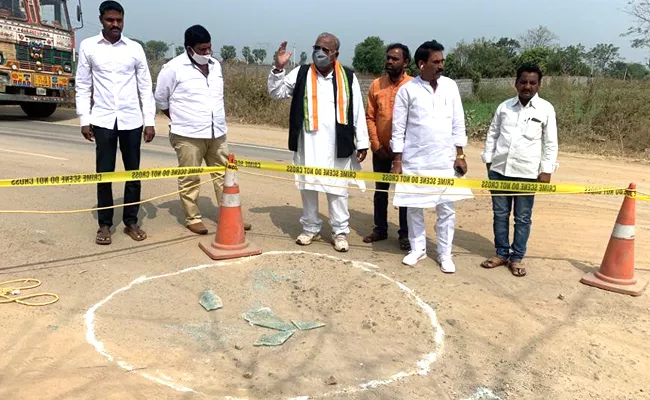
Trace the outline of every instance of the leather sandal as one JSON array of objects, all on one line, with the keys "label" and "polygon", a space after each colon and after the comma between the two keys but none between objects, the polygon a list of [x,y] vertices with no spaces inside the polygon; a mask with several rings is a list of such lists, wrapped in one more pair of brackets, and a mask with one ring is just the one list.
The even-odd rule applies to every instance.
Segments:
[{"label": "leather sandal", "polygon": [[509,265],[509,262],[505,259],[499,256],[493,256],[480,264],[482,268],[490,269],[506,265]]},{"label": "leather sandal", "polygon": [[401,250],[406,251],[410,251],[411,249],[410,242],[408,238],[409,237],[401,237],[398,239],[399,245]]},{"label": "leather sandal", "polygon": [[141,228],[136,225],[129,225],[124,228],[124,233],[131,237],[133,240],[138,241],[142,241],[146,239],[147,235]]},{"label": "leather sandal", "polygon": [[106,226],[103,226],[98,229],[96,236],[96,244],[101,245],[109,245],[112,243],[111,234],[110,228]]},{"label": "leather sandal", "polygon": [[527,272],[523,265],[520,261],[516,262],[511,262],[507,265],[512,274],[513,275],[517,277],[523,277],[527,275]]},{"label": "leather sandal", "polygon": [[381,234],[373,231],[373,232],[364,238],[363,241],[365,243],[372,243],[374,242],[386,240],[389,236],[386,234]]}]

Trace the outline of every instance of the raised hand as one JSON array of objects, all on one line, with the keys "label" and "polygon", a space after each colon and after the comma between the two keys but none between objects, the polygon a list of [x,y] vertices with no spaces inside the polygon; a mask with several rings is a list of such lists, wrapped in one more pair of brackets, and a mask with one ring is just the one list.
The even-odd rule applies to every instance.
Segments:
[{"label": "raised hand", "polygon": [[286,65],[288,64],[291,59],[293,52],[287,53],[287,41],[283,41],[280,46],[276,54],[275,61],[275,67],[280,70],[283,70]]}]

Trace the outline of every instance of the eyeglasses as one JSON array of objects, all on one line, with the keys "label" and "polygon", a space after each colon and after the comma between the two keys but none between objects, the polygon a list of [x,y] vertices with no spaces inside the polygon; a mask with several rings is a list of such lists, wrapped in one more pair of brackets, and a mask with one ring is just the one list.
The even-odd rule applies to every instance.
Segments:
[{"label": "eyeglasses", "polygon": [[316,45],[314,45],[313,48],[314,51],[322,50],[325,54],[330,55],[332,52],[332,50],[328,49],[328,48]]}]

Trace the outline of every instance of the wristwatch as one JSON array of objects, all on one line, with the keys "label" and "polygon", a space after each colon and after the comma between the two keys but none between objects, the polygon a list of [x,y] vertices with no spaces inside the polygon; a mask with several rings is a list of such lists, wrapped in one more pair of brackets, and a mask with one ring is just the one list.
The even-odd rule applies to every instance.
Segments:
[{"label": "wristwatch", "polygon": [[459,154],[461,155],[457,155],[456,159],[459,160],[465,160],[466,157],[465,154]]}]

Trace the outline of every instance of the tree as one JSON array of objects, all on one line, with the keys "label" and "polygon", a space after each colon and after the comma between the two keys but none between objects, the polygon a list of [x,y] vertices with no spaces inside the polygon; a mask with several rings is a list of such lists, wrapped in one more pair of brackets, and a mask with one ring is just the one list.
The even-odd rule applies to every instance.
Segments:
[{"label": "tree", "polygon": [[521,48],[521,44],[516,40],[511,38],[503,37],[494,43],[495,47],[502,49],[509,58],[515,58],[518,54]]},{"label": "tree", "polygon": [[520,38],[520,42],[523,49],[525,50],[533,48],[540,47],[554,48],[558,46],[558,37],[551,31],[546,27],[541,25],[536,28],[527,30]]},{"label": "tree", "polygon": [[175,51],[175,56],[178,56],[184,53],[185,52],[185,48],[182,46],[176,46]]},{"label": "tree", "polygon": [[478,79],[483,78],[509,77],[513,75],[516,67],[519,44],[516,40],[508,38],[502,38],[497,41],[481,38],[469,43],[463,41],[459,42],[454,50],[448,54],[445,67],[446,75],[455,79],[466,78]]},{"label": "tree", "polygon": [[590,68],[585,62],[586,54],[585,47],[581,44],[573,45],[558,49],[552,51],[547,60],[545,74],[554,75],[587,76],[590,74]]},{"label": "tree", "polygon": [[169,45],[163,41],[151,40],[146,42],[145,49],[145,53],[153,60],[159,60],[165,57],[166,54],[169,50]]},{"label": "tree", "polygon": [[627,13],[631,15],[636,21],[635,25],[631,26],[626,33],[623,33],[623,36],[628,36],[632,37],[632,47],[637,48],[650,47],[650,1],[646,0],[629,0],[628,2]]},{"label": "tree", "polygon": [[220,50],[220,55],[223,62],[228,62],[228,61],[236,59],[237,56],[237,52],[235,46],[229,45],[224,45]]},{"label": "tree", "polygon": [[614,46],[613,44],[605,44],[599,43],[587,53],[587,58],[589,61],[593,71],[599,74],[604,74],[611,64],[620,58],[619,52],[619,48]]},{"label": "tree", "polygon": [[555,51],[547,47],[539,46],[537,47],[529,48],[522,53],[519,60],[522,64],[526,63],[530,63],[537,64],[543,71],[547,71],[547,63]]},{"label": "tree", "polygon": [[255,63],[255,60],[249,47],[247,46],[246,46],[242,48],[242,55],[244,59],[244,60],[247,64],[251,64]]},{"label": "tree", "polygon": [[650,75],[650,71],[647,66],[639,63],[629,63],[622,61],[614,61],[610,66],[607,72],[607,75],[613,78],[619,79],[630,80],[640,80],[644,79]]},{"label": "tree", "polygon": [[252,52],[254,59],[258,64],[262,64],[266,58],[268,52],[264,49],[253,49]]},{"label": "tree", "polygon": [[386,60],[385,47],[384,43],[378,36],[369,36],[362,42],[356,45],[353,60],[353,66],[356,71],[363,73],[369,73],[375,75],[380,75],[384,70],[385,58]]},{"label": "tree", "polygon": [[300,64],[303,65],[307,63],[307,61],[308,57],[306,52],[304,51],[302,51],[300,55]]}]

